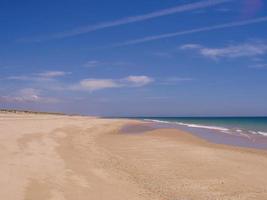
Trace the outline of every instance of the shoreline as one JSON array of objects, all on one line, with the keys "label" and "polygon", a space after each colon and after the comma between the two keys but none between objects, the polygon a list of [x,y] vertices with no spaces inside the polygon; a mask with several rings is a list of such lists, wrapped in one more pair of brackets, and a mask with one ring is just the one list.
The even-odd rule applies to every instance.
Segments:
[{"label": "shoreline", "polygon": [[[164,138],[168,138],[168,137],[175,140],[178,140],[181,133],[182,133],[182,135],[190,138],[196,141],[198,141],[206,146],[209,146],[213,148],[217,148],[237,150],[241,151],[259,153],[265,155],[267,155],[267,148],[248,147],[246,146],[237,145],[224,143],[220,143],[211,141],[211,140],[187,130],[184,130],[177,127],[171,126],[163,126],[160,124],[148,122],[145,122],[141,120],[134,120],[126,123],[122,126],[121,127],[118,132],[119,134],[123,134],[136,136],[149,135],[156,135]],[[168,133],[170,133],[171,131],[171,137],[169,137]],[[165,136],[165,132],[167,133]]]},{"label": "shoreline", "polygon": [[125,129],[125,132],[130,132],[134,133],[134,132],[138,133],[139,132],[157,129],[174,129],[187,132],[196,136],[202,139],[204,139],[212,143],[233,146],[248,148],[258,149],[263,150],[267,150],[267,138],[265,135],[253,134],[230,134],[226,132],[221,131],[212,129],[189,127],[184,126],[173,123],[169,123],[156,121],[144,120],[140,119],[140,123],[144,125],[137,125],[132,127],[127,125],[122,129]]}]

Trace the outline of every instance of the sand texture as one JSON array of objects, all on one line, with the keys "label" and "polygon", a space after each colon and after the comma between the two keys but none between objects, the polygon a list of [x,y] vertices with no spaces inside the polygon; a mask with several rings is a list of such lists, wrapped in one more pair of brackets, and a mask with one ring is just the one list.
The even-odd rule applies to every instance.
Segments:
[{"label": "sand texture", "polygon": [[7,200],[267,200],[267,153],[263,151],[212,144],[185,132],[171,129],[164,129],[150,130],[141,134],[123,133],[119,131],[123,125],[131,123],[138,124],[142,122],[119,119],[102,119],[86,117],[57,115],[27,114],[19,114],[0,113],[0,199]]}]

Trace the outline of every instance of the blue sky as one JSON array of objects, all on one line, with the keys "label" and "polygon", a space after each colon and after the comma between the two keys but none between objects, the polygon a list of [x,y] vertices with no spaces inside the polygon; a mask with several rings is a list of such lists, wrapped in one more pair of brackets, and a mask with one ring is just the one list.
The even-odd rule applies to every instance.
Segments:
[{"label": "blue sky", "polygon": [[75,0],[38,1],[0,0],[0,72],[0,102],[1,108],[27,109],[108,116],[228,116],[267,115],[267,0],[161,0],[145,1],[137,0],[133,1]]}]

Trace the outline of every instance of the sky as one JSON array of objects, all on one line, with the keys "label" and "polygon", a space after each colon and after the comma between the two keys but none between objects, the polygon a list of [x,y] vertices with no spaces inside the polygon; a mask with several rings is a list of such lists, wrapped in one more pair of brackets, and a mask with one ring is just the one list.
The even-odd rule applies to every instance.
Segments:
[{"label": "sky", "polygon": [[104,116],[267,116],[267,0],[157,0],[149,1],[137,0],[133,1],[117,0],[50,0],[42,1],[0,0],[0,108],[60,112]]}]

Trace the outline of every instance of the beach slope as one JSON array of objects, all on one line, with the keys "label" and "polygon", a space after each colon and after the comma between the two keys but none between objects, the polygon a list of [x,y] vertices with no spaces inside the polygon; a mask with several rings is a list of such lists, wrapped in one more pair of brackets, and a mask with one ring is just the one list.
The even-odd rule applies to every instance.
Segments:
[{"label": "beach slope", "polygon": [[137,126],[145,122],[122,119],[102,119],[90,117],[17,113],[0,113],[0,199],[13,200],[113,200],[235,200],[247,200],[252,199],[267,200],[267,153],[264,151],[213,144],[196,137],[188,133],[172,129],[164,129],[148,130],[141,133],[123,133],[120,128],[127,124],[133,124]]}]

